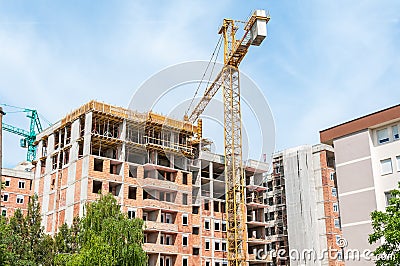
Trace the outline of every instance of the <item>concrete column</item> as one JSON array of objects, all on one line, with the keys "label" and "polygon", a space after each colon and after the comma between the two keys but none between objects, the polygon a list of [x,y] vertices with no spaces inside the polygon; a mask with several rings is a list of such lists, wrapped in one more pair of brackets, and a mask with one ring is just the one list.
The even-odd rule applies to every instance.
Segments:
[{"label": "concrete column", "polygon": [[[0,107],[0,213],[1,211],[1,205],[2,207],[1,200],[1,194],[2,176],[2,119],[5,114],[3,111],[2,107]],[[1,216],[1,212],[0,214]]]}]

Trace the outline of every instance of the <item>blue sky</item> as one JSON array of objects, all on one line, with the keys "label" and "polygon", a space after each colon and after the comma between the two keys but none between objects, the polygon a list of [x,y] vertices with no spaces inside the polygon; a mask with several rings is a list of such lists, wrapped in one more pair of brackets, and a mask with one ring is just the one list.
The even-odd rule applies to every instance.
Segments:
[{"label": "blue sky", "polygon": [[[185,61],[198,60],[208,60],[218,39],[217,30],[223,18],[245,19],[253,9],[268,9],[272,17],[268,26],[269,36],[262,46],[252,50],[241,64],[241,70],[250,76],[264,92],[274,115],[276,127],[276,150],[299,145],[317,143],[319,130],[399,103],[400,65],[400,1],[330,1],[326,0],[302,1],[285,0],[277,1],[228,1],[121,1],[10,1],[0,0],[0,102],[18,106],[36,109],[49,120],[54,122],[75,108],[92,99],[123,106],[127,106],[135,89],[151,75],[168,66]],[[25,158],[25,150],[19,147],[18,137],[5,132],[3,140],[3,167],[10,167]],[[9,113],[4,118],[5,122],[26,128],[28,120],[20,114]]]}]

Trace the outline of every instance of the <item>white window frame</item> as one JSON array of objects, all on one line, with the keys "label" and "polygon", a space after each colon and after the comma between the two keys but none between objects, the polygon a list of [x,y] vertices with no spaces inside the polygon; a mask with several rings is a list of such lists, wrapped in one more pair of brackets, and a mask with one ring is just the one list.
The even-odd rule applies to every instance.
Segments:
[{"label": "white window frame", "polygon": [[[9,200],[9,193],[3,193],[3,197],[2,201],[4,202],[8,202]],[[6,198],[7,196],[7,200]]]},{"label": "white window frame", "polygon": [[160,234],[160,243],[161,245],[165,245],[166,241],[166,239],[165,234]]},{"label": "white window frame", "polygon": [[[210,219],[205,219],[204,224],[205,231],[206,230],[208,230],[209,231],[211,226],[210,221]],[[206,225],[208,224],[208,229]]]},{"label": "white window frame", "polygon": [[[7,209],[6,208],[2,208],[0,212],[0,216],[6,217],[7,215]],[[2,214],[5,213],[4,215]]]},{"label": "white window frame", "polygon": [[[382,145],[386,143],[390,142],[389,133],[388,128],[383,128],[376,131],[376,133],[377,139],[376,137],[377,141],[378,146],[379,145]],[[382,132],[382,134],[380,137],[380,132]],[[383,133],[384,132],[386,133]]]},{"label": "white window frame", "polygon": [[[210,250],[210,239],[205,239],[205,245],[204,249],[206,250]],[[208,244],[208,249],[207,246],[207,242]]]},{"label": "white window frame", "polygon": [[[189,235],[187,234],[183,234],[182,237],[182,246],[187,247],[189,243]],[[184,243],[184,238],[186,238],[186,246]]]},{"label": "white window frame", "polygon": [[[214,220],[214,231],[221,231],[221,221],[219,220]],[[218,230],[216,226],[216,225],[218,225]]]},{"label": "white window frame", "polygon": [[221,249],[223,252],[227,252],[227,242],[226,241],[222,241],[221,244]]},{"label": "white window frame", "polygon": [[[188,224],[188,215],[189,214],[185,213],[183,214],[182,215],[182,225],[187,226]],[[184,223],[184,218],[186,218],[186,223]]]},{"label": "white window frame", "polygon": [[[137,210],[136,208],[128,208],[127,213],[127,215],[129,219],[133,219],[136,218]],[[132,213],[133,211],[134,215],[133,217],[130,217],[129,213]]]},{"label": "white window frame", "polygon": [[[17,195],[16,202],[18,204],[23,204],[24,202],[24,196],[22,195]],[[19,202],[20,199],[21,202]]]},{"label": "white window frame", "polygon": [[[214,250],[217,251],[221,251],[222,250],[221,247],[221,241],[219,240],[214,240]],[[218,247],[217,249],[217,245],[218,243]]]},{"label": "white window frame", "polygon": [[165,240],[166,240],[165,244],[168,245],[172,245],[173,241],[171,240],[173,240],[171,235],[165,235]]},{"label": "white window frame", "polygon": [[10,178],[6,178],[5,181],[5,187],[10,187],[11,181],[11,179]]},{"label": "white window frame", "polygon": [[339,207],[338,203],[333,203],[333,211],[335,212],[339,212]]},{"label": "white window frame", "polygon": [[[25,181],[21,180],[19,180],[18,184],[18,188],[21,189],[25,189]],[[21,186],[22,184],[22,188]]]},{"label": "white window frame", "polygon": [[[380,160],[381,173],[382,177],[384,175],[392,174],[393,172],[393,166],[391,158],[387,158],[387,159]],[[384,168],[386,164],[390,165],[390,170],[385,170]]]},{"label": "white window frame", "polygon": [[334,181],[334,176],[335,172],[330,172],[330,180],[333,181]]},{"label": "white window frame", "polygon": [[332,194],[333,197],[337,197],[337,190],[334,186],[331,190]]},{"label": "white window frame", "polygon": [[185,257],[182,257],[182,265],[184,265],[183,261],[184,262],[185,259],[187,263],[186,265],[189,265],[189,258],[187,256],[183,256]]},{"label": "white window frame", "polygon": [[172,214],[170,213],[166,213],[165,216],[165,223],[172,224],[173,223],[172,220]]},{"label": "white window frame", "polygon": [[396,156],[397,166],[397,171],[400,172],[400,155],[398,156]]},{"label": "white window frame", "polygon": [[400,139],[399,131],[399,127],[398,125],[394,125],[393,127],[392,125],[392,133],[393,141],[396,141]]},{"label": "white window frame", "polygon": [[222,232],[226,232],[227,230],[227,225],[226,221],[222,221],[221,226],[221,228]]},{"label": "white window frame", "polygon": [[340,228],[340,220],[338,219],[334,219],[334,224],[335,228]]}]

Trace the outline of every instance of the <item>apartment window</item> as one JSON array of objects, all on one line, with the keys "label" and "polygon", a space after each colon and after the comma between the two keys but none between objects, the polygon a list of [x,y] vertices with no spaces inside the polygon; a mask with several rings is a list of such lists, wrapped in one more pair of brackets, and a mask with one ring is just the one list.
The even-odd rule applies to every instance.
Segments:
[{"label": "apartment window", "polygon": [[340,223],[339,219],[334,219],[334,225],[336,228],[340,228]]},{"label": "apartment window", "polygon": [[183,214],[182,217],[182,224],[186,226],[188,225],[188,214]]},{"label": "apartment window", "polygon": [[219,262],[215,262],[215,264],[213,265],[217,266],[221,266],[221,263]]},{"label": "apartment window", "polygon": [[209,202],[210,201],[206,200],[204,202],[204,210],[207,210],[208,212],[209,208]]},{"label": "apartment window", "polygon": [[5,186],[8,187],[10,186],[10,183],[11,181],[8,177],[5,181]]},{"label": "apartment window", "polygon": [[334,181],[334,177],[335,173],[333,172],[331,172],[330,175],[330,180],[333,181]]},{"label": "apartment window", "polygon": [[200,251],[200,249],[195,247],[193,247],[192,252],[193,255],[199,255]]},{"label": "apartment window", "polygon": [[338,204],[337,203],[333,203],[333,210],[334,212],[338,212],[339,210]]},{"label": "apartment window", "polygon": [[220,221],[219,220],[215,220],[214,223],[214,230],[216,231],[220,231]]},{"label": "apartment window", "polygon": [[337,189],[336,188],[332,188],[332,195],[333,197],[337,197]]},{"label": "apartment window", "polygon": [[24,196],[20,195],[18,195],[16,201],[17,204],[23,204],[24,200]]},{"label": "apartment window", "polygon": [[165,216],[165,222],[169,224],[172,224],[172,215],[169,213],[168,212]]},{"label": "apartment window", "polygon": [[172,202],[171,193],[165,193],[167,203],[168,202]]},{"label": "apartment window", "polygon": [[183,205],[187,205],[188,203],[188,194],[184,193],[182,195],[182,203]]},{"label": "apartment window", "polygon": [[204,225],[206,230],[210,230],[210,220],[209,219],[205,219],[205,221]]},{"label": "apartment window", "polygon": [[99,193],[101,191],[102,187],[102,183],[101,181],[93,180],[92,189],[92,193]]},{"label": "apartment window", "polygon": [[227,243],[226,242],[222,242],[222,251],[225,252],[227,251]]},{"label": "apartment window", "polygon": [[8,216],[7,215],[7,210],[6,209],[2,209],[1,211],[1,215],[4,217]]},{"label": "apartment window", "polygon": [[398,156],[396,157],[397,163],[397,171],[399,171],[400,173],[400,156]]},{"label": "apartment window", "polygon": [[21,189],[25,189],[25,181],[19,181],[18,184],[18,188]]},{"label": "apartment window", "polygon": [[222,221],[222,231],[225,232],[227,231],[227,226],[226,221]]},{"label": "apartment window", "polygon": [[195,235],[199,235],[199,227],[192,227],[192,233]]},{"label": "apartment window", "polygon": [[9,194],[8,193],[4,193],[3,196],[3,200],[4,202],[8,202],[9,198]]},{"label": "apartment window", "polygon": [[128,208],[128,212],[127,212],[129,220],[130,219],[134,219],[136,216],[136,210],[132,208]]},{"label": "apartment window", "polygon": [[128,199],[132,199],[136,200],[137,188],[135,187],[129,186],[128,193]]},{"label": "apartment window", "polygon": [[205,266],[210,266],[210,261],[206,261]]},{"label": "apartment window", "polygon": [[188,244],[188,235],[183,235],[182,238],[182,244],[183,246],[187,246]]},{"label": "apartment window", "polygon": [[393,140],[398,140],[400,137],[398,127],[398,125],[396,125],[392,127]]},{"label": "apartment window", "polygon": [[188,257],[183,257],[182,262],[182,266],[188,266]]},{"label": "apartment window", "polygon": [[172,245],[172,236],[170,235],[166,235],[165,240],[166,240],[165,243],[167,245]]},{"label": "apartment window", "polygon": [[210,250],[210,241],[211,240],[207,239],[205,241],[205,250]]},{"label": "apartment window", "polygon": [[103,160],[95,158],[94,159],[94,171],[97,171],[102,172],[103,170]]},{"label": "apartment window", "polygon": [[392,162],[390,158],[383,160],[380,161],[381,165],[381,175],[391,174],[393,171],[392,166]]},{"label": "apartment window", "polygon": [[188,183],[188,173],[182,173],[182,183],[185,185],[189,184]]},{"label": "apartment window", "polygon": [[339,242],[341,238],[341,236],[340,235],[336,235],[336,244],[339,244]]},{"label": "apartment window", "polygon": [[215,240],[214,243],[214,247],[215,251],[220,251],[220,241],[219,240]]},{"label": "apartment window", "polygon": [[389,192],[385,192],[384,195],[385,193],[386,205],[386,206],[390,205],[390,200],[392,197],[390,190]]},{"label": "apartment window", "polygon": [[378,144],[382,144],[388,142],[389,142],[389,136],[387,128],[383,129],[377,131]]}]

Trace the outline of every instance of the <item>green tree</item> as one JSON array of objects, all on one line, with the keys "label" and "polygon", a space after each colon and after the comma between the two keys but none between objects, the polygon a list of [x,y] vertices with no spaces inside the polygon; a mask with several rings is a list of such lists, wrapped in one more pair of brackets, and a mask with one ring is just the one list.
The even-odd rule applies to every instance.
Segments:
[{"label": "green tree", "polygon": [[27,214],[25,217],[20,209],[16,210],[8,223],[4,223],[6,226],[0,226],[0,234],[6,234],[3,240],[4,243],[7,247],[7,256],[3,264],[8,265],[53,265],[54,250],[54,242],[52,238],[44,233],[41,225],[40,208],[36,194],[29,200]]},{"label": "green tree", "polygon": [[79,230],[76,246],[80,249],[75,253],[72,251],[67,254],[61,251],[68,251],[73,243],[71,229],[64,228],[56,238],[57,248],[59,252],[56,257],[56,264],[61,265],[123,265],[142,266],[147,265],[147,254],[142,250],[143,236],[143,221],[139,219],[128,219],[126,215],[122,213],[118,204],[114,197],[110,194],[106,195],[102,195],[98,201],[88,204],[86,215],[79,221],[79,229],[75,228],[75,231]]},{"label": "green tree", "polygon": [[[369,243],[371,244],[383,240],[380,246],[378,246],[374,252],[374,255],[377,256],[376,265],[382,265],[395,266],[400,265],[400,190],[392,190],[391,193],[391,197],[388,205],[385,212],[377,211],[372,212],[371,216],[372,220],[372,225],[374,232],[369,235]],[[399,187],[400,189],[400,182]]]},{"label": "green tree", "polygon": [[6,263],[10,261],[10,260],[13,255],[11,251],[9,249],[9,244],[11,243],[11,239],[10,238],[12,234],[12,232],[9,227],[9,225],[7,222],[6,218],[2,216],[0,216],[0,265],[6,265]]}]

